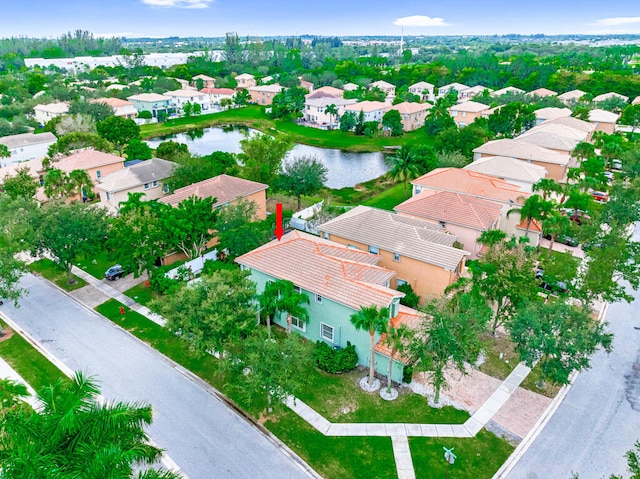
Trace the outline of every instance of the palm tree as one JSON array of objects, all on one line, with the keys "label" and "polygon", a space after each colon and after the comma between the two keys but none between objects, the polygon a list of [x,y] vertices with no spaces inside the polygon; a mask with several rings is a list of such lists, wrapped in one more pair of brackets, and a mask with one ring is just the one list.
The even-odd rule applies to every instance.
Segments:
[{"label": "palm tree", "polygon": [[521,219],[526,220],[525,237],[528,237],[531,224],[533,220],[542,220],[554,207],[551,201],[543,199],[543,197],[537,194],[535,194],[528,197],[521,206],[509,210],[506,215],[508,217],[515,212],[519,213]]},{"label": "palm tree", "polygon": [[333,119],[337,116],[338,112],[338,110],[335,104],[331,104],[325,107],[325,113],[329,115],[330,115],[330,129],[332,129],[333,121]]},{"label": "palm tree", "polygon": [[404,195],[407,199],[407,181],[416,177],[419,176],[419,168],[416,157],[411,148],[404,146],[393,155],[387,158],[387,162],[391,167],[388,173],[389,177],[397,181],[402,181],[404,186]]},{"label": "palm tree", "polygon": [[268,335],[270,338],[271,334],[271,318],[278,312],[278,304],[279,290],[277,282],[267,282],[263,291],[258,297],[260,309],[260,315],[266,319]]},{"label": "palm tree", "polygon": [[[99,389],[92,378],[86,378],[77,371],[71,381],[59,381],[41,390],[38,396],[41,406],[38,410],[11,410],[0,420],[0,462],[2,466],[3,477],[21,478],[34,477],[108,477],[112,479],[129,479],[134,477],[134,468],[155,463],[162,457],[162,450],[150,444],[148,435],[143,428],[152,422],[152,406],[136,403],[104,402],[99,399]],[[148,478],[178,479],[179,475],[173,472],[157,471],[136,476]]]},{"label": "palm tree", "polygon": [[29,393],[26,386],[24,384],[16,382],[10,379],[6,378],[0,380],[0,409],[1,413],[15,406],[24,398],[28,397]]},{"label": "palm tree", "polygon": [[563,193],[565,188],[564,185],[561,184],[552,179],[547,178],[543,178],[533,185],[533,190],[537,192],[539,191],[542,192],[542,198],[549,201],[551,193]]},{"label": "palm tree", "polygon": [[383,308],[379,309],[374,305],[366,307],[361,306],[359,311],[350,316],[351,322],[357,330],[368,330],[370,337],[370,366],[368,380],[369,386],[372,386],[374,381],[375,361],[375,346],[374,337],[376,332],[383,332],[386,328],[389,318],[389,308]]},{"label": "palm tree", "polygon": [[283,280],[278,281],[280,295],[277,302],[277,310],[286,313],[287,333],[291,333],[292,321],[292,316],[307,322],[309,319],[309,314],[306,308],[302,304],[304,303],[309,304],[309,297],[305,294],[300,292],[296,292],[294,284],[291,281]]},{"label": "palm tree", "polygon": [[91,179],[88,173],[84,170],[74,170],[69,173],[68,179],[70,184],[70,189],[73,188],[72,192],[73,191],[78,194],[82,198],[87,197],[91,188],[93,184]]},{"label": "palm tree", "polygon": [[569,227],[569,219],[558,211],[554,209],[542,222],[542,226],[543,232],[551,236],[550,242],[546,256],[547,261],[550,257],[554,243],[559,235],[567,231]]},{"label": "palm tree", "polygon": [[44,191],[46,196],[53,199],[60,199],[67,198],[69,194],[73,191],[73,187],[70,182],[67,173],[61,170],[53,168],[47,171],[44,177]]},{"label": "palm tree", "polygon": [[387,394],[391,393],[391,380],[394,355],[405,348],[410,337],[410,331],[404,324],[397,328],[393,327],[392,322],[389,321],[383,342],[389,350],[389,364],[387,378]]}]

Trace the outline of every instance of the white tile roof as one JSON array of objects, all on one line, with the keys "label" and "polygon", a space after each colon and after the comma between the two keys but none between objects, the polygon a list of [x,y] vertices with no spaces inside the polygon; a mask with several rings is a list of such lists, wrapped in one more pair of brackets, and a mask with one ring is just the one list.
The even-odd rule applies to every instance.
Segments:
[{"label": "white tile roof", "polygon": [[161,181],[171,176],[173,169],[177,166],[175,163],[165,160],[156,158],[144,161],[109,174],[100,178],[97,188],[113,193],[120,191],[126,190],[155,181]]},{"label": "white tile roof", "polygon": [[546,177],[547,169],[541,166],[510,157],[495,156],[481,158],[464,167],[465,170],[469,170],[497,177],[502,179],[530,183],[536,183],[541,179]]},{"label": "white tile roof", "polygon": [[525,160],[531,160],[563,165],[567,165],[571,159],[570,155],[559,153],[549,149],[525,142],[524,140],[519,141],[514,139],[501,139],[490,141],[473,150],[474,153],[480,153],[486,155],[512,157]]},{"label": "white tile roof", "polygon": [[8,149],[44,143],[53,143],[57,141],[56,136],[50,132],[46,132],[35,134],[30,132],[21,134],[0,137],[0,144],[4,144]]},{"label": "white tile roof", "polygon": [[591,122],[608,123],[616,123],[620,115],[619,114],[600,109],[594,109],[589,112],[589,119]]}]

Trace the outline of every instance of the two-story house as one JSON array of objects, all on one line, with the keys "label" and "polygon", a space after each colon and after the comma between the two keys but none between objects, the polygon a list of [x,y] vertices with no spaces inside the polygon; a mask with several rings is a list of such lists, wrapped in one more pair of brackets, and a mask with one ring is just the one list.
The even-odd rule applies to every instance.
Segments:
[{"label": "two-story house", "polygon": [[491,109],[489,106],[472,100],[460,103],[449,108],[449,111],[457,126],[462,127],[469,125],[477,118],[483,116],[484,113]]},{"label": "two-story house", "polygon": [[[355,104],[358,100],[354,99],[344,99],[340,97],[330,97],[328,96],[316,98],[311,96],[305,99],[304,121],[313,126],[332,129],[338,127],[340,123],[340,118],[344,113],[347,106]],[[335,106],[336,112],[335,114],[327,112],[327,108],[331,105]]]},{"label": "two-story house", "polygon": [[34,111],[34,117],[37,122],[41,125],[45,125],[49,121],[54,118],[61,116],[68,113],[69,109],[69,105],[64,102],[55,102],[57,103],[41,104],[35,105],[33,109]]},{"label": "two-story house", "polygon": [[44,132],[39,134],[29,133],[0,137],[0,144],[6,146],[9,151],[10,156],[7,158],[0,157],[0,167],[5,167],[13,164],[37,159],[41,159],[47,156],[48,148],[58,140],[53,133],[48,132]]},{"label": "two-story house", "polygon": [[408,132],[424,127],[426,117],[431,105],[427,103],[402,102],[392,106],[391,109],[396,110],[400,113],[403,127],[403,131]]},{"label": "two-story house", "polygon": [[253,75],[244,73],[246,74],[241,74],[236,76],[235,79],[237,83],[237,89],[248,89],[257,85],[256,79]]},{"label": "two-story house", "polygon": [[127,119],[133,119],[137,117],[138,113],[133,103],[129,101],[113,97],[114,98],[101,98],[90,100],[90,103],[98,103],[105,104],[111,108],[113,112],[114,116],[118,116]]},{"label": "two-story house", "polygon": [[420,101],[431,101],[431,102],[435,101],[434,88],[436,87],[432,84],[427,82],[422,81],[411,85],[408,88],[409,93],[415,94],[420,97]]},{"label": "two-story house", "polygon": [[385,93],[387,100],[391,100],[395,97],[396,93],[396,87],[392,84],[383,80],[379,80],[370,84],[369,87],[370,90],[376,88],[380,89],[381,91]]},{"label": "two-story house", "polygon": [[366,100],[353,104],[345,106],[345,111],[350,111],[359,116],[360,112],[362,111],[364,115],[364,122],[374,121],[381,122],[384,114],[391,109],[393,103],[387,102],[370,101]]},{"label": "two-story house", "polygon": [[154,93],[143,93],[141,94],[133,95],[126,98],[133,103],[135,108],[138,112],[145,111],[151,112],[153,118],[157,118],[158,112],[163,112],[168,115],[174,110],[170,98],[166,96]]},{"label": "two-story house", "polygon": [[256,86],[248,88],[248,91],[251,97],[251,103],[262,105],[271,105],[274,97],[278,94],[282,92],[283,88],[278,84],[273,84],[269,85],[264,85]]},{"label": "two-story house", "polygon": [[198,84],[198,80],[202,80],[202,88],[215,88],[215,80],[214,78],[207,75],[201,74],[197,75],[192,78],[192,86],[196,87],[197,89]]},{"label": "two-story house", "polygon": [[200,104],[201,112],[204,113],[211,109],[210,96],[206,93],[204,93],[197,90],[189,89],[180,89],[182,90],[177,90],[165,92],[163,95],[170,99],[172,107],[176,109],[179,113],[183,113],[185,103],[195,104]]}]

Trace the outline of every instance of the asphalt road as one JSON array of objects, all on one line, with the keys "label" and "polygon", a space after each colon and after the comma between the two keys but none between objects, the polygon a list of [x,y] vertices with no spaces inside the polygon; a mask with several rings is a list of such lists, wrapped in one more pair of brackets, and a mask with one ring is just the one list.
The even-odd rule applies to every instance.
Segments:
[{"label": "asphalt road", "polygon": [[609,330],[615,334],[612,354],[598,352],[592,359],[590,369],[580,374],[557,411],[518,463],[506,477],[510,479],[569,479],[573,473],[578,473],[581,479],[600,479],[615,474],[629,477],[624,455],[640,437],[640,293],[634,292],[635,301],[631,304],[617,303],[610,305],[605,318],[609,323]]},{"label": "asphalt road", "polygon": [[29,292],[18,309],[7,303],[2,306],[2,311],[72,370],[79,370],[98,377],[104,398],[128,401],[148,401],[153,405],[154,419],[149,431],[151,437],[178,465],[190,479],[239,478],[310,478],[295,460],[259,431],[204,388],[187,378],[154,351],[95,313],[83,307],[44,281],[29,275],[21,283]]}]

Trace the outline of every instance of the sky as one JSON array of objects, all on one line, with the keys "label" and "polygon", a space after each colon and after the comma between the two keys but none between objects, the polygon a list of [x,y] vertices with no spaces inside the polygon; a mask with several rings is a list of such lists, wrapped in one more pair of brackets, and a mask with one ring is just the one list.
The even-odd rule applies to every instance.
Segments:
[{"label": "sky", "polygon": [[415,0],[326,0],[312,1],[288,0],[0,0],[0,36],[56,37],[66,32],[81,29],[103,36],[145,37],[192,36],[217,37],[235,31],[241,36],[301,35],[305,34],[329,36],[388,35],[453,35],[532,34],[595,34],[640,33],[640,0],[545,0],[530,1],[514,0],[446,0],[435,1]]}]

